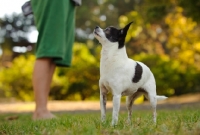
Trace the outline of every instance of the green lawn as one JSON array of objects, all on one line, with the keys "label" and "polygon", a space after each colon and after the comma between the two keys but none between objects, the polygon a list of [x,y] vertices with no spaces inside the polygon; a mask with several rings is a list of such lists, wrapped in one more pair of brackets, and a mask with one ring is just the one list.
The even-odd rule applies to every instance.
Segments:
[{"label": "green lawn", "polygon": [[55,113],[58,117],[57,119],[40,121],[31,121],[31,114],[0,114],[0,135],[33,135],[31,134],[38,135],[200,135],[200,108],[185,108],[178,110],[158,110],[157,113],[158,113],[157,120],[157,125],[153,124],[150,110],[136,111],[133,112],[132,121],[131,125],[126,124],[126,119],[127,115],[125,111],[121,111],[118,124],[115,128],[110,126],[111,120],[111,112],[107,112],[107,121],[103,125],[100,121],[100,112],[88,113]]}]

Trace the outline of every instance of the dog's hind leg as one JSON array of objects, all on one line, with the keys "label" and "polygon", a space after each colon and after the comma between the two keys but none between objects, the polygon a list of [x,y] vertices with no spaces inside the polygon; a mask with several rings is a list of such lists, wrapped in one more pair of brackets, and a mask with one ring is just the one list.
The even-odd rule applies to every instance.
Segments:
[{"label": "dog's hind leg", "polygon": [[128,117],[127,122],[130,124],[131,123],[132,111],[133,102],[137,97],[141,95],[141,93],[137,92],[132,95],[128,96],[127,95],[126,101],[126,105],[128,112]]},{"label": "dog's hind leg", "polygon": [[155,95],[149,95],[151,94],[148,95],[149,99],[153,112],[153,120],[155,124],[156,122],[156,116],[157,118],[156,114],[157,116],[156,111],[157,100]]},{"label": "dog's hind leg", "polygon": [[107,89],[104,87],[106,86],[100,85],[100,101],[101,115],[101,121],[104,122],[106,118],[106,108],[107,94]]},{"label": "dog's hind leg", "polygon": [[156,114],[157,116],[156,111],[157,102],[156,93],[156,86],[154,82],[149,83],[151,82],[148,83],[143,87],[144,89],[147,93],[146,92],[145,96],[150,102],[153,112],[153,120],[155,124],[156,122]]},{"label": "dog's hind leg", "polygon": [[113,95],[113,108],[112,121],[112,126],[117,125],[118,120],[118,116],[120,108],[121,95]]},{"label": "dog's hind leg", "polygon": [[128,112],[128,116],[127,123],[131,124],[129,123],[131,123],[132,111],[132,107],[134,98],[132,94],[131,96],[127,96],[126,99],[126,105]]},{"label": "dog's hind leg", "polygon": [[128,112],[128,117],[127,122],[130,123],[131,123],[132,111],[133,101],[134,103],[135,99],[137,99],[139,96],[147,94],[145,93],[147,92],[142,89],[140,88],[137,90],[138,91],[133,94],[129,96],[127,96],[126,101],[126,105]]}]

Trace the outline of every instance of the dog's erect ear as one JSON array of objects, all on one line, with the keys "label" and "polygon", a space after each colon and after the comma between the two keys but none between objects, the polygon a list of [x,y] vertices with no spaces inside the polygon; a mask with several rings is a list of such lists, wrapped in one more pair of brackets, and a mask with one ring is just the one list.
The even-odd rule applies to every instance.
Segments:
[{"label": "dog's erect ear", "polygon": [[126,25],[122,30],[121,28],[121,33],[125,38],[126,36],[127,32],[130,26],[133,22],[130,22],[130,23]]},{"label": "dog's erect ear", "polygon": [[130,22],[130,23],[126,25],[123,29],[120,29],[119,34],[119,41],[118,39],[119,47],[118,46],[119,50],[121,48],[125,45],[124,44],[127,33],[130,26],[133,22]]}]

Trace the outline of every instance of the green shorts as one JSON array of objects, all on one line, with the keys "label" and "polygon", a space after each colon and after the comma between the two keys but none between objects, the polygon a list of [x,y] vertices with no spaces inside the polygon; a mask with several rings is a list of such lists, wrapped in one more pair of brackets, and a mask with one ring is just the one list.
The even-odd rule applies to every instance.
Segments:
[{"label": "green shorts", "polygon": [[74,3],[70,0],[31,0],[31,3],[34,15],[34,20],[39,33],[37,42],[36,47],[36,58],[52,58],[56,65],[59,66],[65,66],[67,67],[71,65],[72,53],[72,47],[73,47],[75,32],[74,34],[75,24],[75,7]]}]

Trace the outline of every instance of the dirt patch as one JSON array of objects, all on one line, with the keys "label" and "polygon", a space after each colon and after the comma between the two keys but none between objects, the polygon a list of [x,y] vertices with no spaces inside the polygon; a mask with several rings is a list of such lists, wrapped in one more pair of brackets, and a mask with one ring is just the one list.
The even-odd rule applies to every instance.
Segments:
[{"label": "dirt patch", "polygon": [[[98,111],[100,110],[100,106],[99,101],[92,102],[90,101],[83,101],[85,102],[79,101],[75,102],[69,101],[49,101],[48,106],[48,107],[51,111],[58,112],[66,111],[73,112],[81,112]],[[200,107],[200,93],[196,93],[198,94],[190,94],[174,97],[168,98],[167,100],[158,102],[158,109],[178,109],[182,107],[193,106],[195,106]],[[0,113],[16,113],[27,112],[31,112],[34,110],[35,106],[34,102],[10,102],[8,103],[0,103]],[[149,102],[145,102],[139,105],[135,105],[133,106],[134,110],[136,110],[149,109],[150,107]],[[112,102],[108,101],[110,102],[107,102],[107,109],[110,110],[112,109]],[[125,110],[126,108],[125,103],[122,103],[121,106],[121,110]]]}]

